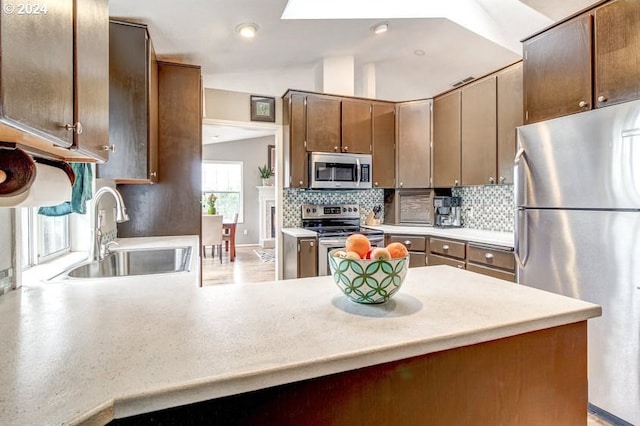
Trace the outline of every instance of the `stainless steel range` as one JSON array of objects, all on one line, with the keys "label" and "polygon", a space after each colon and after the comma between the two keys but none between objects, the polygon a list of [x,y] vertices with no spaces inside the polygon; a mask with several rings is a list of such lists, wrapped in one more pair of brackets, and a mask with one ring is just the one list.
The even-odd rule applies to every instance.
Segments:
[{"label": "stainless steel range", "polygon": [[330,204],[325,205],[311,204],[302,204],[302,216],[303,228],[317,232],[318,236],[318,276],[329,275],[328,252],[334,249],[345,247],[347,237],[352,234],[359,233],[366,235],[372,246],[384,246],[384,236],[382,231],[360,227],[360,207],[356,204]]}]

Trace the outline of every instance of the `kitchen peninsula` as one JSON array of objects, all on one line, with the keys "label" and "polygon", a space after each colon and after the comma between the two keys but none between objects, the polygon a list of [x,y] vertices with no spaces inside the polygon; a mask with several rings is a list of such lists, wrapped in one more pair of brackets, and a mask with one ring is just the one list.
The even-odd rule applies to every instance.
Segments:
[{"label": "kitchen peninsula", "polygon": [[346,301],[329,276],[242,285],[229,284],[200,288],[184,279],[174,274],[139,277],[134,280],[106,280],[51,283],[16,290],[0,298],[0,340],[4,344],[0,363],[0,424],[105,424],[111,420],[203,401],[223,407],[210,420],[255,424],[354,424],[355,418],[362,424],[543,424],[544,418],[556,424],[585,424],[587,408],[586,320],[602,314],[599,306],[445,266],[411,268],[399,293],[386,305],[362,306]]}]

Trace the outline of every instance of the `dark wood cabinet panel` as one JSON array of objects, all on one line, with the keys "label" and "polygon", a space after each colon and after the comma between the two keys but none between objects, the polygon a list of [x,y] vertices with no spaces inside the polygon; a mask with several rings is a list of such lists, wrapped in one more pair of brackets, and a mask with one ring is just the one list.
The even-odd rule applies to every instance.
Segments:
[{"label": "dark wood cabinet panel", "polygon": [[75,134],[73,148],[101,161],[106,161],[109,157],[108,152],[102,148],[109,145],[109,29],[108,0],[99,0],[89,1],[76,0],[76,81],[75,108],[76,122],[81,122],[84,130],[81,134]]},{"label": "dark wood cabinet panel", "polygon": [[434,99],[433,110],[434,127],[433,146],[433,186],[437,188],[440,187],[450,187],[459,185],[461,180],[461,92],[457,90]]},{"label": "dark wood cabinet panel", "polygon": [[430,145],[431,123],[430,113],[431,105],[430,101],[417,101],[398,104],[397,113],[398,132],[397,149],[397,186],[403,188],[426,188],[431,187],[431,150]]},{"label": "dark wood cabinet panel", "polygon": [[342,111],[341,122],[342,120],[341,137],[341,151],[352,153],[366,153],[368,154],[372,152],[372,106],[370,102],[357,100],[351,100],[343,98],[341,102]]},{"label": "dark wood cabinet panel", "polygon": [[201,196],[202,134],[202,99],[200,67],[173,63],[158,62],[159,106],[158,155],[159,166],[162,171],[162,178],[156,185],[118,185],[118,189],[122,194],[131,220],[118,225],[118,237],[125,237],[188,235],[199,235],[201,231],[201,222],[202,208],[199,201]]},{"label": "dark wood cabinet panel", "polygon": [[341,103],[339,99],[320,96],[311,95],[306,97],[306,147],[307,151],[330,152],[341,152]]},{"label": "dark wood cabinet panel", "polygon": [[595,85],[594,100],[596,107],[609,105],[640,98],[640,2],[636,0],[616,0],[595,9]]},{"label": "dark wood cabinet panel", "polygon": [[73,129],[65,130],[65,125],[74,126],[74,0],[60,0],[47,3],[47,14],[38,14],[0,13],[0,47],[1,51],[0,74],[0,121],[14,128],[36,135],[60,147],[72,147],[74,135]]},{"label": "dark wood cabinet panel", "polygon": [[318,275],[318,263],[317,238],[299,238],[283,233],[283,251],[284,255],[283,274],[283,279],[291,279],[309,277],[314,277]]},{"label": "dark wood cabinet panel", "polygon": [[496,90],[496,77],[492,76],[461,88],[461,177],[462,185],[479,185],[496,183],[496,133],[497,129]]},{"label": "dark wood cabinet panel", "polygon": [[383,188],[393,188],[395,185],[395,106],[392,104],[373,104],[373,149],[372,162],[373,186]]},{"label": "dark wood cabinet panel", "polygon": [[591,109],[592,87],[591,57],[592,47],[592,15],[587,13],[548,30],[524,42],[524,88],[525,122],[530,123]]},{"label": "dark wood cabinet panel", "polygon": [[497,75],[497,165],[498,183],[503,184],[513,184],[513,161],[515,156],[516,144],[516,128],[524,123],[523,106],[523,87],[522,64],[521,62],[501,71]]},{"label": "dark wood cabinet panel", "polygon": [[287,101],[288,107],[284,108],[285,112],[285,117],[284,124],[286,127],[284,133],[284,147],[286,163],[285,166],[285,186],[296,188],[306,188],[308,185],[308,157],[305,145],[305,95],[293,93],[289,96]]},{"label": "dark wood cabinet panel", "polygon": [[143,183],[156,182],[158,177],[157,168],[157,145],[158,106],[157,97],[157,63],[152,44],[147,32],[146,26],[111,20],[109,36],[110,41],[109,67],[110,71],[109,96],[109,142],[114,148],[107,163],[97,166],[97,176],[101,178],[113,179],[120,183]]}]

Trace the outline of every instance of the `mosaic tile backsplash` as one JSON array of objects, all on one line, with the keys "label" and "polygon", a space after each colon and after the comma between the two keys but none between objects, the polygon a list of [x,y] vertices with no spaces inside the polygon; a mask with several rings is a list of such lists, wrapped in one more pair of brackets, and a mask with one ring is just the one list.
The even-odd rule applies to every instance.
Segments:
[{"label": "mosaic tile backsplash", "polygon": [[510,232],[514,232],[514,214],[515,202],[514,198],[513,185],[488,185],[484,186],[457,187],[452,189],[452,195],[462,197],[462,220],[464,228],[471,228],[485,230]]},{"label": "mosaic tile backsplash", "polygon": [[366,215],[377,205],[383,206],[384,202],[384,190],[380,189],[358,190],[343,190],[339,191],[284,189],[283,194],[283,226],[286,228],[298,228],[302,226],[301,211],[301,205],[305,203],[322,204],[359,204],[361,215],[361,223],[365,222]]},{"label": "mosaic tile backsplash", "polygon": [[[462,222],[465,228],[481,229],[491,231],[513,232],[514,224],[514,210],[513,185],[487,185],[485,186],[469,186],[453,188],[452,195],[462,197]],[[375,206],[384,204],[384,189],[373,189],[358,191],[340,191],[285,189],[283,193],[283,207],[284,213],[283,220],[285,228],[298,228],[302,226],[301,205],[305,203],[322,204],[359,204],[361,214],[360,219],[363,224],[366,216]]]}]

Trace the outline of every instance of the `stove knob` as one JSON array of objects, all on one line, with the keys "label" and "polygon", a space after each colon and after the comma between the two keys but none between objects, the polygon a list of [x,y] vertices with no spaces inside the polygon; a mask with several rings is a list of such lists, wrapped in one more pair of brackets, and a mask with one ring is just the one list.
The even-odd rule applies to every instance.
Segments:
[{"label": "stove knob", "polygon": [[357,206],[356,208],[355,206],[353,209],[354,212],[357,212],[358,210]]},{"label": "stove knob", "polygon": [[316,213],[318,211],[316,210],[318,209],[314,208],[312,209],[313,213]]},{"label": "stove knob", "polygon": [[343,213],[347,211],[347,209],[343,207],[342,210]]},{"label": "stove knob", "polygon": [[350,206],[348,209],[348,212],[352,212],[352,208]]},{"label": "stove knob", "polygon": [[306,211],[308,213],[310,213],[311,209],[309,208],[307,208]]}]

